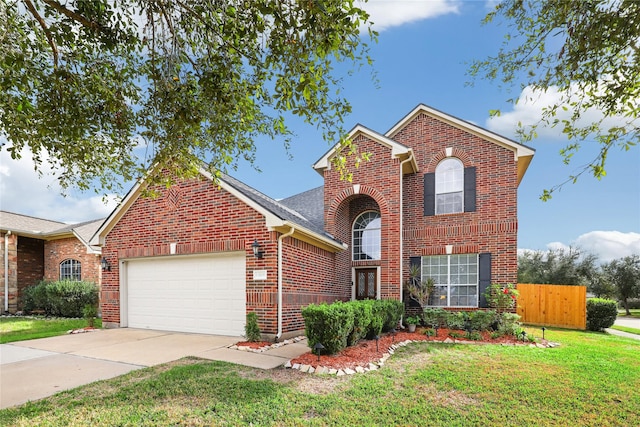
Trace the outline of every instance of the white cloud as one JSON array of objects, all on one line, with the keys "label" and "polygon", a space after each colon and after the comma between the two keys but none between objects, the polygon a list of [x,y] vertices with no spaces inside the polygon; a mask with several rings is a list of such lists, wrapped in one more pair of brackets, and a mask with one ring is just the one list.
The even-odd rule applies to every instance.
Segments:
[{"label": "white cloud", "polygon": [[61,189],[52,173],[51,166],[44,161],[41,169],[43,173],[41,178],[34,170],[34,163],[31,157],[31,152],[25,149],[21,152],[22,158],[18,160],[12,160],[4,145],[0,151],[0,209],[20,214],[64,222],[75,223],[106,217],[114,208],[117,204],[115,196],[109,196],[106,204],[102,201],[102,197],[97,195],[90,196],[86,193],[70,190],[70,194],[66,197],[61,195]]},{"label": "white cloud", "polygon": [[[640,233],[632,232],[608,231],[592,231],[581,235],[573,241],[569,243],[557,242],[551,242],[546,245],[548,251],[561,250],[567,250],[570,248],[579,248],[583,253],[587,253],[595,255],[600,263],[606,263],[613,260],[636,254],[640,254]],[[518,255],[522,255],[526,252],[530,252],[533,250],[525,249],[518,249]]]},{"label": "white cloud", "polygon": [[418,0],[370,0],[366,3],[361,3],[357,6],[367,11],[370,15],[369,20],[373,22],[373,29],[380,32],[393,27],[400,26],[404,24],[437,17],[446,14],[459,12],[459,1],[455,0],[432,0],[428,1]]},{"label": "white cloud", "polygon": [[[558,104],[568,107],[569,93],[560,91],[555,86],[545,91],[535,90],[529,86],[524,88],[511,111],[502,111],[500,115],[488,118],[485,125],[486,128],[496,133],[515,138],[517,129],[520,125],[526,129],[531,126],[539,123],[545,108]],[[570,120],[574,112],[569,108],[565,110],[559,108],[556,113],[556,117],[561,122],[556,126],[541,126],[537,128],[538,139],[566,139],[566,135],[562,133],[563,128],[561,120]],[[581,113],[580,119],[575,124],[580,127],[586,126],[591,123],[603,120],[603,113],[599,110],[593,108]],[[628,119],[621,117],[610,117],[602,121],[601,128],[606,129],[613,126],[627,126]],[[573,85],[572,89],[575,100],[582,96],[577,86]]]}]

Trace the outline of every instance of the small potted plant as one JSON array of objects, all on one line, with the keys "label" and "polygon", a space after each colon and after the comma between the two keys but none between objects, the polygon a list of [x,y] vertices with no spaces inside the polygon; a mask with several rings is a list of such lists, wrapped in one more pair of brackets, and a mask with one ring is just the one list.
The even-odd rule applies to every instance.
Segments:
[{"label": "small potted plant", "polygon": [[421,323],[421,320],[419,316],[415,315],[416,316],[410,316],[406,317],[405,322],[408,326],[409,332],[415,332],[416,326],[417,325]]}]

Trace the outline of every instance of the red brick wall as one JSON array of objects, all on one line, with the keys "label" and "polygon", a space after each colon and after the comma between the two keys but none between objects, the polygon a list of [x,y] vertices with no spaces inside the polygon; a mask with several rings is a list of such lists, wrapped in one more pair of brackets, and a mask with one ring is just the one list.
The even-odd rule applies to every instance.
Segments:
[{"label": "red brick wall", "polygon": [[324,302],[329,303],[339,300],[348,301],[351,296],[351,285],[350,281],[337,282],[334,274],[335,254],[313,246],[302,241],[288,237],[284,239],[283,256],[283,331],[296,331],[304,329],[304,320],[301,314],[301,309],[312,303],[318,304]]},{"label": "red brick wall", "polygon": [[[419,115],[416,119],[394,136],[395,140],[413,148],[419,169],[419,173],[405,176],[404,181],[404,215],[403,232],[405,237],[404,252],[404,272],[408,278],[408,260],[410,256],[445,254],[445,245],[452,245],[454,254],[490,252],[492,256],[492,283],[517,283],[517,164],[512,151],[424,115]],[[434,171],[439,161],[446,157],[445,150],[448,146],[453,149],[453,156],[461,160],[465,167],[476,166],[476,212],[424,217],[423,210],[423,174]]]},{"label": "red brick wall", "polygon": [[[400,250],[399,237],[399,160],[391,158],[391,150],[360,135],[354,140],[361,152],[371,152],[371,161],[363,163],[357,169],[351,164],[350,169],[353,173],[353,182],[341,181],[335,170],[325,170],[325,225],[328,231],[351,246],[351,227],[356,216],[369,207],[359,206],[363,202],[376,202],[379,206],[382,218],[382,259],[378,262],[364,262],[381,266],[382,298],[398,298],[402,284],[409,276],[409,256],[446,254],[446,245],[452,245],[454,254],[490,252],[492,256],[492,282],[505,283],[517,281],[517,165],[514,152],[425,115],[421,114],[391,137],[396,141],[413,149],[419,172],[403,177],[403,262],[401,267],[398,254]],[[425,217],[423,210],[423,175],[434,171],[439,161],[445,158],[447,147],[452,148],[454,157],[460,158],[465,167],[476,166],[476,212]],[[336,273],[338,281],[350,280],[352,268],[362,263],[351,261],[350,250],[337,256]],[[370,198],[354,194],[353,184],[360,184],[360,193],[371,194]],[[403,270],[403,278],[398,274]]]},{"label": "red brick wall", "polygon": [[87,253],[87,247],[74,237],[69,237],[45,242],[44,247],[45,258],[44,269],[44,279],[48,281],[60,280],[60,264],[67,259],[72,259],[81,262],[81,280],[88,282],[92,282],[98,285],[100,284],[100,255],[92,254]]},{"label": "red brick wall", "polygon": [[19,236],[17,247],[17,282],[18,304],[18,309],[22,309],[22,295],[24,288],[35,285],[43,279],[44,271],[44,243],[42,240]]},{"label": "red brick wall", "polygon": [[[380,266],[380,272],[381,298],[400,298],[400,269],[399,262],[400,242],[399,197],[400,187],[400,162],[392,157],[390,149],[359,134],[354,141],[361,152],[371,153],[371,160],[356,168],[351,159],[348,166],[353,174],[352,182],[341,180],[337,172],[332,169],[325,171],[325,226],[328,232],[349,245],[349,249],[337,256],[336,274],[338,282],[350,282],[352,277],[352,268],[358,266]],[[360,213],[373,208],[381,213],[381,260],[352,262],[351,237],[353,222]],[[360,185],[358,195],[353,191],[356,184]]]},{"label": "red brick wall", "polygon": [[[116,325],[120,323],[118,259],[145,256],[169,255],[171,243],[176,243],[176,254],[210,253],[233,250],[245,250],[246,256],[247,312],[254,311],[258,314],[260,330],[266,334],[275,334],[277,330],[277,239],[280,233],[267,231],[264,217],[233,196],[206,179],[181,182],[168,189],[160,188],[158,197],[154,199],[142,197],[137,199],[108,235],[102,253],[112,267],[111,271],[103,272],[102,291],[102,312],[104,322]],[[337,299],[341,291],[335,288],[331,266],[333,254],[286,237],[283,254],[286,259],[283,287],[284,317],[283,332],[302,329],[303,325],[299,311],[300,307],[312,302]],[[255,259],[251,246],[255,239],[259,241],[264,255],[262,259]],[[267,280],[253,281],[253,270],[267,270]],[[318,283],[325,284],[325,288],[313,291],[313,286]]]}]

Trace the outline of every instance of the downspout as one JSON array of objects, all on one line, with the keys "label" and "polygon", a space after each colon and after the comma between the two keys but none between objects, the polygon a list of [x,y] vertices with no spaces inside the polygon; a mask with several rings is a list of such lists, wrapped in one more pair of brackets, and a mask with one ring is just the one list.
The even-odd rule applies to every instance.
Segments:
[{"label": "downspout", "polygon": [[283,239],[290,236],[294,233],[295,229],[292,225],[290,231],[278,237],[278,258],[277,256],[278,268],[277,301],[277,333],[275,339],[276,342],[278,342],[282,335],[282,303],[283,295],[282,264],[283,264],[282,257],[282,245]]},{"label": "downspout", "polygon": [[405,160],[400,162],[400,192],[399,190],[400,198],[399,208],[400,210],[400,232],[399,230],[400,242],[399,266],[400,288],[400,301],[403,302],[404,300],[402,278],[403,280],[403,213],[403,165],[408,162],[412,161],[414,159],[413,155],[413,151],[410,151],[410,156]]},{"label": "downspout", "polygon": [[5,251],[4,256],[4,312],[8,312],[8,307],[9,285],[9,256],[8,245],[9,235],[11,235],[11,231],[7,230],[4,237],[4,247]]}]

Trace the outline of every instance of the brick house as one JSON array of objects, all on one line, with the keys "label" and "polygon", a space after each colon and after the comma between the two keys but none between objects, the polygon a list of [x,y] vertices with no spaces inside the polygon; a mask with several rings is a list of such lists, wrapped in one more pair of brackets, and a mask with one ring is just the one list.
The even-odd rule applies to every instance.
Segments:
[{"label": "brick house", "polygon": [[305,328],[300,309],[311,303],[368,298],[392,298],[408,301],[402,286],[409,278],[410,265],[420,268],[423,278],[434,277],[438,288],[431,305],[460,309],[484,307],[482,292],[489,283],[515,283],[517,279],[517,188],[533,156],[533,149],[421,104],[383,135],[358,124],[349,135],[360,151],[370,153],[370,160],[357,168],[351,163],[352,181],[341,180],[330,159],[339,154],[335,146],[312,166],[324,179],[324,185],[278,202],[229,176],[223,175],[217,182],[203,169],[199,179],[179,181],[169,188],[158,188],[158,198],[142,197],[146,182],[139,182],[101,226],[92,240],[109,264],[109,270],[103,272],[101,305],[104,325],[114,327],[135,327],[241,336],[247,311],[257,312],[262,333],[276,339],[298,334]]},{"label": "brick house", "polygon": [[43,280],[53,281],[63,279],[82,280],[100,285],[100,248],[89,244],[90,239],[104,220],[102,219],[72,225],[18,214],[0,210],[0,297],[2,301],[2,311],[13,313],[22,309],[22,295],[24,288],[38,283]]}]

